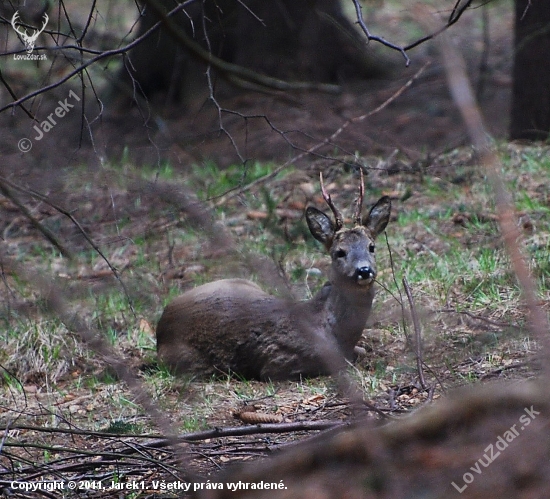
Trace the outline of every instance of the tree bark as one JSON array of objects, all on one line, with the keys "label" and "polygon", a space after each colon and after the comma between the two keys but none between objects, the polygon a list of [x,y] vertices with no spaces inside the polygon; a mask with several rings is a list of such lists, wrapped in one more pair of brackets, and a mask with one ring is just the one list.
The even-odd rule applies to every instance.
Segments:
[{"label": "tree bark", "polygon": [[510,139],[544,140],[548,139],[550,130],[550,0],[515,0],[515,51],[513,76],[512,104],[510,134]]}]

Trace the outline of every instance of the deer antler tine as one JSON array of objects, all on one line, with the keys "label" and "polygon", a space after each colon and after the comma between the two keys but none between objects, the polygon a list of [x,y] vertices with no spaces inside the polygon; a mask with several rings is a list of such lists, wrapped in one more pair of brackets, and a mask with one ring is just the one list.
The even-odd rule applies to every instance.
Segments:
[{"label": "deer antler tine", "polygon": [[25,32],[23,32],[18,29],[17,23],[20,19],[18,11],[16,11],[13,16],[11,22],[11,24],[13,28],[16,32],[22,36],[25,36],[26,34],[26,29]]},{"label": "deer antler tine", "polygon": [[360,178],[359,193],[358,197],[356,201],[356,209],[354,217],[355,222],[356,226],[361,224],[361,215],[364,196],[364,177],[362,168],[360,168]]},{"label": "deer antler tine", "polygon": [[338,231],[343,227],[343,219],[341,214],[334,205],[330,196],[327,192],[324,185],[322,172],[320,172],[320,179],[321,191],[324,199],[330,208],[334,215],[335,219],[336,226],[335,230]]}]

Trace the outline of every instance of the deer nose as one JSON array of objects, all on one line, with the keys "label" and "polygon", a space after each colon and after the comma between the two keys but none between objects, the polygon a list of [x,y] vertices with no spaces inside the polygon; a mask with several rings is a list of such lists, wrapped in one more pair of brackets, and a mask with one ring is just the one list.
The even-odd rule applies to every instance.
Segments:
[{"label": "deer nose", "polygon": [[375,275],[376,275],[373,269],[369,266],[363,266],[356,269],[355,274],[356,280],[360,281],[363,280],[370,280],[374,279]]}]

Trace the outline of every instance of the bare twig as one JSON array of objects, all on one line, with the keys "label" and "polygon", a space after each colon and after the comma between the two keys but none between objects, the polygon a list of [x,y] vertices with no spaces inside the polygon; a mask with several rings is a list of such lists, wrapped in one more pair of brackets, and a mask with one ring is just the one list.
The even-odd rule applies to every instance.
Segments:
[{"label": "bare twig", "polygon": [[423,362],[422,339],[421,328],[412,293],[406,277],[403,277],[402,282],[408,299],[412,317],[415,336],[415,348],[417,367],[420,382],[423,389],[426,389],[427,387],[424,377],[423,368]]},{"label": "bare twig", "polygon": [[395,271],[395,265],[391,248],[386,231],[384,233],[386,245],[388,252],[390,261],[390,265],[392,277],[396,289],[400,297],[398,297],[388,288],[380,281],[376,281],[379,285],[385,289],[399,305],[401,310],[401,314],[402,322],[403,332],[405,336],[406,346],[408,347],[411,343],[407,328],[405,311],[404,302],[400,287],[397,281]]},{"label": "bare twig", "polygon": [[[11,87],[5,78],[0,68],[0,81],[4,86],[12,98],[15,100],[17,99],[17,96],[15,92]],[[21,105],[21,108],[26,115],[30,118],[34,120],[35,120],[35,118],[32,114],[25,106]]]},{"label": "bare twig", "polygon": [[498,376],[503,372],[506,371],[520,368],[525,367],[528,365],[526,362],[517,362],[519,363],[511,364],[499,367],[485,374],[478,379],[483,380],[493,377]]},{"label": "bare twig", "polygon": [[[472,0],[456,0],[455,6],[445,26],[436,29],[432,27],[435,30],[430,34],[419,39],[405,47],[403,50],[408,51],[425,42],[438,36],[458,21],[465,11],[470,7]],[[423,20],[427,25],[431,24],[428,17],[430,13],[427,9],[422,9],[425,16]]]},{"label": "bare twig", "polygon": [[[90,66],[99,61],[106,58],[126,53],[145,39],[153,34],[161,26],[162,22],[160,21],[153,25],[150,29],[134,40],[126,45],[117,49],[102,51],[94,51],[86,50],[77,45],[73,46],[65,46],[59,47],[56,49],[65,51],[69,49],[74,49],[80,52],[87,52],[96,53],[97,55],[74,69],[53,83],[42,87],[25,95],[7,104],[0,108],[0,112],[12,108],[19,106],[24,102],[48,91],[58,87],[83,71]],[[170,11],[166,16],[172,16],[187,6],[188,2],[183,2]]]},{"label": "bare twig", "polygon": [[531,0],[528,0],[525,8],[520,19],[523,20],[528,11],[531,6]]},{"label": "bare twig", "polygon": [[507,328],[511,327],[520,330],[521,326],[517,324],[501,322],[490,319],[478,314],[475,314],[466,310],[458,310],[453,308],[437,309],[434,313],[453,313],[458,314],[465,315],[473,319],[481,321],[493,326],[501,328]]},{"label": "bare twig", "polygon": [[483,46],[478,67],[478,78],[476,90],[476,97],[478,101],[484,97],[485,86],[489,76],[489,67],[488,63],[490,48],[490,44],[491,40],[490,35],[490,27],[489,29],[490,18],[487,4],[483,4],[481,8],[482,10],[482,22],[483,42]]},{"label": "bare twig", "polygon": [[43,225],[36,219],[25,205],[19,201],[19,200],[13,193],[10,188],[15,186],[13,184],[2,177],[0,177],[0,191],[6,198],[10,199],[31,223],[34,227],[38,229],[51,244],[58,249],[63,256],[72,260],[74,256],[70,250],[63,245],[53,232]]},{"label": "bare twig", "polygon": [[361,224],[362,210],[365,189],[364,188],[364,177],[363,170],[361,167],[359,170],[360,175],[359,188],[358,196],[356,202],[356,207],[354,215],[354,222],[357,226]]},{"label": "bare twig", "polygon": [[457,22],[466,10],[470,7],[472,0],[457,0],[445,25],[437,29],[430,34],[419,39],[405,46],[399,46],[379,36],[372,35],[369,30],[363,19],[362,12],[362,8],[359,0],[352,0],[355,7],[357,20],[361,29],[367,38],[368,41],[375,41],[401,53],[405,59],[405,65],[408,67],[411,61],[407,54],[408,51],[429,40],[434,38]]},{"label": "bare twig", "polygon": [[351,118],[345,122],[332,134],[308,149],[291,158],[270,173],[253,181],[237,190],[232,190],[221,196],[215,201],[215,206],[222,205],[232,198],[239,196],[248,191],[273,179],[282,171],[292,164],[307,156],[312,154],[322,147],[329,144],[335,139],[350,125],[360,123],[366,119],[381,111],[394,101],[418,79],[430,64],[429,62],[423,66],[401,87],[382,103],[374,109],[365,114]]},{"label": "bare twig", "polygon": [[[135,311],[133,305],[132,300],[125,284],[120,275],[118,270],[109,260],[102,251],[87,233],[77,219],[68,211],[62,207],[54,203],[46,196],[34,190],[25,188],[14,183],[3,177],[0,177],[0,189],[3,191],[9,187],[29,195],[47,204],[71,220],[88,243],[100,256],[104,260],[111,271],[120,284],[128,300],[131,309],[135,316]],[[55,246],[59,248],[60,242],[58,242],[54,235],[50,233],[53,241],[46,234],[49,230],[39,224],[37,227]],[[62,250],[63,255],[71,259],[75,258],[66,248],[64,253]],[[21,210],[27,210],[22,204]]]},{"label": "bare twig", "polygon": [[405,65],[409,67],[410,60],[404,48],[394,44],[385,39],[381,37],[377,36],[371,34],[363,19],[362,12],[362,8],[359,0],[352,0],[355,7],[357,20],[359,25],[366,36],[368,41],[375,41],[380,43],[390,48],[398,51],[402,54],[405,59]]}]

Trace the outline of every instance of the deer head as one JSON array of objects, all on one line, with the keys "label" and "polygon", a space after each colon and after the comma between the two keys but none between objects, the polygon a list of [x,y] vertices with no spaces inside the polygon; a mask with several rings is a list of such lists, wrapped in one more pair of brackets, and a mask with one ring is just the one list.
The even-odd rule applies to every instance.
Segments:
[{"label": "deer head", "polygon": [[20,23],[19,13],[20,12],[16,11],[13,16],[11,20],[11,24],[13,28],[20,36],[24,42],[27,53],[31,54],[34,48],[35,43],[39,35],[45,28],[48,22],[49,18],[45,12],[43,15],[44,20],[41,29],[34,29],[34,31],[30,36],[27,32],[27,28],[23,27]]},{"label": "deer head", "polygon": [[358,288],[368,289],[376,277],[375,252],[375,239],[385,228],[390,218],[391,202],[389,197],[383,196],[370,210],[366,216],[362,217],[362,208],[364,193],[363,174],[360,170],[360,178],[359,191],[353,217],[353,228],[344,228],[343,216],[334,204],[324,185],[322,174],[320,176],[321,189],[324,199],[334,215],[334,222],[323,212],[313,207],[308,207],[306,211],[306,220],[313,236],[325,246],[332,258],[332,270],[331,281],[335,284],[340,284],[346,286],[353,282]]}]

